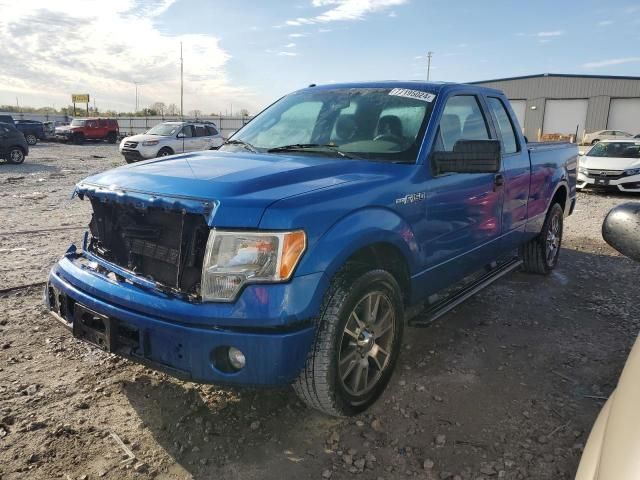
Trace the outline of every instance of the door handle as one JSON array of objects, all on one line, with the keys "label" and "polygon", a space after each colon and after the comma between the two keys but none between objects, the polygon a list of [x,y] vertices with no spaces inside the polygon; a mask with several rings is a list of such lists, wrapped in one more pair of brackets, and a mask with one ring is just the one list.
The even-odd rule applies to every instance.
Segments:
[{"label": "door handle", "polygon": [[494,192],[503,187],[505,183],[505,179],[503,175],[504,174],[499,173],[494,176],[494,185],[493,190]]}]

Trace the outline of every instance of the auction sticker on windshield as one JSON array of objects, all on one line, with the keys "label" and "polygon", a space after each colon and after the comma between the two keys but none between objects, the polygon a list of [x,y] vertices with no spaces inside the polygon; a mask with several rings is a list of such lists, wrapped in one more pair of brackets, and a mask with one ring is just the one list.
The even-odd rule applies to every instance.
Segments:
[{"label": "auction sticker on windshield", "polygon": [[437,96],[434,94],[422,91],[409,89],[399,88],[393,88],[389,93],[389,95],[399,96],[403,97],[412,98],[420,100],[427,102],[432,102]]}]

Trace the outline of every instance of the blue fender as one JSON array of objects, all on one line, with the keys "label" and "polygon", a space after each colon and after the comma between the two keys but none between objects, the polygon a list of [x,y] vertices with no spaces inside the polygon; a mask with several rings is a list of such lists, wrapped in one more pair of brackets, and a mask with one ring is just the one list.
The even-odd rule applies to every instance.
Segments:
[{"label": "blue fender", "polygon": [[304,257],[297,274],[302,275],[319,272],[324,272],[329,279],[344,265],[348,258],[361,249],[374,244],[387,243],[397,248],[405,258],[409,272],[413,272],[417,269],[419,252],[418,244],[413,231],[407,222],[392,210],[380,207],[360,209],[342,218],[328,229],[313,245]]}]

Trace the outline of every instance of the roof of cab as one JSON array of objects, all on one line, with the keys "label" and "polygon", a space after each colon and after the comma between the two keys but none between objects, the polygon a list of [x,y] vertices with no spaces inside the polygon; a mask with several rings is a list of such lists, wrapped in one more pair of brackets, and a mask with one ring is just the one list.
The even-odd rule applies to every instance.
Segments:
[{"label": "roof of cab", "polygon": [[320,85],[314,85],[298,90],[301,91],[315,89],[322,89],[359,88],[401,88],[419,90],[437,94],[462,87],[467,87],[472,91],[494,94],[503,94],[500,90],[490,88],[477,85],[466,84],[450,82],[430,82],[415,80],[410,81],[392,80],[387,80],[383,81],[352,82],[348,83],[336,83]]}]

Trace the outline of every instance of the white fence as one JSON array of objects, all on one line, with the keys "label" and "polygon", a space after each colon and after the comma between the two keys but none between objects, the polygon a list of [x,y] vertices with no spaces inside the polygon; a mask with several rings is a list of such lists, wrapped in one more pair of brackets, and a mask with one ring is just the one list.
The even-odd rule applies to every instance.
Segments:
[{"label": "white fence", "polygon": [[[151,117],[116,117],[122,135],[131,135],[143,133],[159,123],[170,121],[179,121],[181,117],[175,116],[155,116]],[[206,117],[198,117],[198,120],[214,122],[224,137],[227,138],[247,123],[253,117],[245,117],[239,116],[235,117],[223,116],[210,116]],[[48,121],[63,121],[68,122],[73,118],[60,114],[39,114],[6,112],[0,112],[0,115],[10,115],[16,120],[34,120],[43,122]]]},{"label": "white fence", "polygon": [[[117,117],[118,122],[121,135],[131,135],[143,133],[158,124],[168,121],[179,121],[180,117],[158,116],[152,117]],[[253,117],[241,117],[210,116],[206,117],[198,117],[197,120],[214,122],[220,131],[223,137],[227,138],[247,123]]]}]

